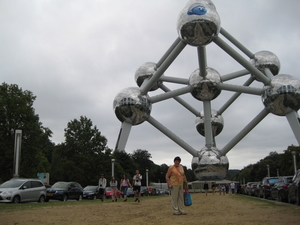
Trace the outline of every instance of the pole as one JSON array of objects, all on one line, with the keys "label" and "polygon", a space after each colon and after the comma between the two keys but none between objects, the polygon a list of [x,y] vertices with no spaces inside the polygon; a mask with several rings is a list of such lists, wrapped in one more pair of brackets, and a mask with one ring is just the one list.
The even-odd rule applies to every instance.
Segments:
[{"label": "pole", "polygon": [[114,177],[114,165],[115,159],[111,159],[112,165],[112,177]]},{"label": "pole", "polygon": [[268,177],[270,177],[270,170],[269,165],[267,165]]},{"label": "pole", "polygon": [[148,188],[148,169],[146,169],[146,185]]},{"label": "pole", "polygon": [[294,172],[296,175],[297,170],[296,165],[296,151],[292,151],[293,158],[294,166]]},{"label": "pole", "polygon": [[22,131],[23,130],[15,130],[15,138],[14,155],[14,172],[13,176],[14,178],[18,178],[19,176],[19,169],[20,161],[21,147]]}]

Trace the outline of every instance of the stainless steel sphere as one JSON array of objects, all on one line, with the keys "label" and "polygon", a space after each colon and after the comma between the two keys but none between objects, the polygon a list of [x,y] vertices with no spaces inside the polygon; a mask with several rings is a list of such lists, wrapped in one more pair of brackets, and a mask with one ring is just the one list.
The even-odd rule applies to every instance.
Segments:
[{"label": "stainless steel sphere", "polygon": [[197,157],[193,157],[192,162],[192,168],[196,177],[201,181],[218,180],[223,180],[227,173],[229,166],[229,164],[227,156],[221,156],[219,151],[218,149],[214,147],[210,148],[204,147],[199,153]]},{"label": "stainless steel sphere", "polygon": [[[156,71],[157,70],[157,66],[156,63],[151,62],[147,62],[138,68],[138,69],[135,74],[135,81],[140,88],[146,78],[147,79],[151,78]],[[163,82],[159,81],[158,81],[151,87],[150,91],[154,91],[158,89],[159,87],[158,85]]]},{"label": "stainless steel sphere", "polygon": [[135,87],[130,87],[132,88],[127,88],[118,93],[114,100],[113,105],[114,111],[116,116],[121,122],[128,121],[132,123],[132,125],[137,125],[143,123],[145,120],[144,115],[150,115],[152,106],[149,100],[149,96],[147,95],[142,95],[140,89]]},{"label": "stainless steel sphere", "polygon": [[[217,111],[215,110],[211,110],[211,119],[212,131],[213,137],[218,136],[216,135],[220,134],[223,129],[224,125],[224,121],[222,115],[218,115]],[[200,117],[196,117],[195,124],[197,131],[203,136],[205,136],[204,121],[204,111],[200,112]]]},{"label": "stainless steel sphere", "polygon": [[259,70],[264,73],[264,69],[268,67],[274,76],[278,74],[280,70],[280,62],[278,58],[274,53],[267,51],[261,51],[254,54],[254,58],[250,60],[250,63],[254,66]]},{"label": "stainless steel sphere", "polygon": [[262,96],[262,100],[265,106],[270,108],[271,112],[276,115],[284,116],[293,110],[298,111],[300,107],[300,81],[292,76],[280,74],[281,75],[274,76],[269,84],[264,86],[264,90]]},{"label": "stainless steel sphere", "polygon": [[209,67],[207,67],[207,74],[204,76],[200,76],[200,72],[199,69],[195,70],[191,75],[189,79],[189,85],[193,87],[193,89],[191,93],[194,98],[201,101],[210,101],[216,98],[221,92],[217,87],[220,82],[221,84],[221,77],[219,73],[215,70]]},{"label": "stainless steel sphere", "polygon": [[213,37],[218,35],[221,29],[221,25],[220,18],[212,1],[208,0],[190,0],[182,11],[180,12],[177,23],[177,30],[180,38],[186,43],[192,46],[203,46],[208,44],[212,41]]}]

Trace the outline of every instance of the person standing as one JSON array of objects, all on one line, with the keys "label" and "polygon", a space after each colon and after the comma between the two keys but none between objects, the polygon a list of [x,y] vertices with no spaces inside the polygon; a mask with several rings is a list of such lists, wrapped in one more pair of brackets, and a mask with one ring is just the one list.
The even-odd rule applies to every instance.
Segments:
[{"label": "person standing", "polygon": [[136,201],[140,202],[141,190],[141,184],[142,176],[143,175],[139,174],[139,170],[136,170],[136,174],[133,177],[133,189],[135,197],[136,197],[135,202],[138,202]]},{"label": "person standing", "polygon": [[234,195],[235,191],[235,184],[232,180],[230,186],[231,190],[231,194]]},{"label": "person standing", "polygon": [[212,190],[213,196],[215,194],[216,186],[215,182],[212,182]]},{"label": "person standing", "polygon": [[174,165],[169,167],[165,177],[169,188],[170,188],[171,192],[171,205],[173,213],[173,215],[186,215],[186,214],[183,210],[183,181],[187,182],[183,167],[180,164],[181,160],[182,159],[178,156],[174,158]]},{"label": "person standing", "polygon": [[123,178],[122,180],[121,178],[120,187],[124,200],[125,203],[127,200],[127,190],[129,186],[132,187],[130,183],[129,178],[128,180],[126,176],[124,173]]},{"label": "person standing", "polygon": [[112,195],[112,202],[116,201],[117,203],[117,197],[118,199],[117,195],[117,192],[118,182],[116,181],[114,176],[113,176],[110,182],[110,184]]},{"label": "person standing", "polygon": [[207,181],[205,181],[203,188],[206,194],[207,197],[209,187]]},{"label": "person standing", "polygon": [[104,178],[104,174],[101,174],[101,176],[98,183],[98,187],[99,193],[98,192],[101,201],[103,202],[104,200],[104,196],[105,190],[107,183],[106,179]]}]

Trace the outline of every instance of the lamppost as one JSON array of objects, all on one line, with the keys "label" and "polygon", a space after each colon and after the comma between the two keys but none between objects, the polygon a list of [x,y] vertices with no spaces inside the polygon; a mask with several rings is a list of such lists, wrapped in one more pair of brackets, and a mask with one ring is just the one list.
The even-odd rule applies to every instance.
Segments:
[{"label": "lamppost", "polygon": [[148,171],[150,170],[146,169],[146,185],[148,188]]},{"label": "lamppost", "polygon": [[277,169],[277,177],[279,177],[279,169]]},{"label": "lamppost", "polygon": [[268,177],[270,177],[270,169],[268,164],[267,167]]},{"label": "lamppost", "polygon": [[294,166],[294,172],[296,175],[297,170],[296,165],[296,151],[292,151],[293,158]]},{"label": "lamppost", "polygon": [[112,177],[114,177],[114,165],[115,159],[111,159],[112,165]]},{"label": "lamppost", "polygon": [[22,130],[15,130],[15,137],[14,154],[14,169],[13,173],[14,172],[13,176],[14,178],[18,178],[19,176],[19,168],[20,162],[21,146],[22,134]]}]

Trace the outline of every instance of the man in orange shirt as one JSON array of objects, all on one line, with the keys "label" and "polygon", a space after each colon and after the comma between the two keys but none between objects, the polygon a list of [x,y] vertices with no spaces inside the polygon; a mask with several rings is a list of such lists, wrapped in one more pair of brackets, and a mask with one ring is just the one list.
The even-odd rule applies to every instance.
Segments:
[{"label": "man in orange shirt", "polygon": [[171,201],[171,205],[173,213],[173,215],[186,215],[182,208],[183,206],[183,181],[187,182],[183,167],[180,164],[181,160],[182,159],[178,156],[174,158],[174,165],[169,167],[165,177],[169,188],[171,189],[171,196],[172,200]]}]

